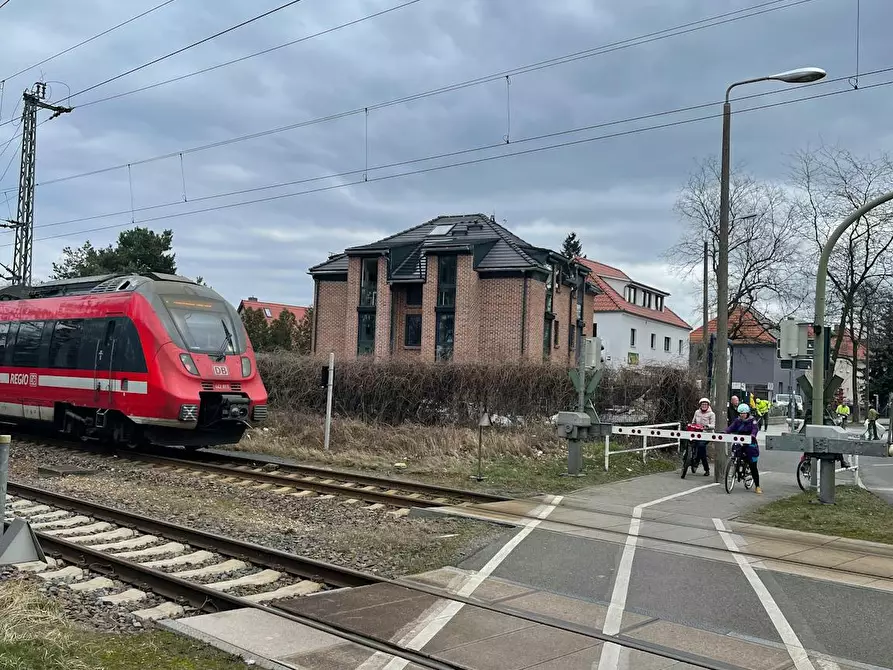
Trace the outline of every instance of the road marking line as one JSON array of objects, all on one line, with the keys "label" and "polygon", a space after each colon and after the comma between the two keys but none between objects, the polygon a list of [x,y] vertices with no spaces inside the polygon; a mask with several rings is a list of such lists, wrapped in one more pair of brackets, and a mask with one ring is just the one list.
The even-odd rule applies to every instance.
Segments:
[{"label": "road marking line", "polygon": [[[557,508],[564,496],[550,496],[545,503],[534,509],[533,518],[526,521],[519,532],[510,539],[478,572],[465,578],[456,595],[462,597],[469,597],[496,569],[529,534]],[[422,620],[396,643],[400,646],[414,650],[420,650],[443,629],[464,606],[463,602],[446,600],[442,606],[436,608],[432,614]],[[380,652],[376,653],[359,666],[356,670],[369,670],[380,667],[383,659],[392,659],[384,666],[382,670],[402,670],[408,665],[409,661]]]},{"label": "road marking line", "polygon": [[[642,511],[646,508],[692,493],[720,485],[714,482],[667,496],[641,504],[633,508],[629,529],[615,580],[611,599],[602,632],[609,635],[616,635],[620,632],[623,612],[625,608],[628,593],[632,567],[641,521]],[[620,656],[623,647],[612,643],[604,643],[598,665],[592,664],[600,670],[615,670],[619,668]]]},{"label": "road marking line", "polygon": [[745,557],[741,555],[733,538],[721,519],[714,518],[713,522],[729,552],[731,552],[746,578],[754,590],[786,648],[789,655],[797,670],[816,670],[802,644],[769,591]]}]

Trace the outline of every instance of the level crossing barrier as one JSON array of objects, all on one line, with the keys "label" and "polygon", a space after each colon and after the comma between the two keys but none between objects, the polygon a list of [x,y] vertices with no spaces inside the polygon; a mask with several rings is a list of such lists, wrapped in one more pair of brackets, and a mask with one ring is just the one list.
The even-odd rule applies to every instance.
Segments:
[{"label": "level crossing barrier", "polygon": [[[745,436],[705,431],[696,431],[680,430],[681,423],[671,423],[634,426],[612,426],[609,434],[605,436],[605,471],[609,470],[609,456],[623,453],[642,452],[644,461],[645,453],[652,450],[676,446],[678,451],[680,447],[680,440],[697,440],[728,445],[734,443],[749,443],[750,435]],[[622,435],[642,438],[642,447],[610,451],[610,435]],[[648,439],[669,439],[673,441],[648,446]]]}]

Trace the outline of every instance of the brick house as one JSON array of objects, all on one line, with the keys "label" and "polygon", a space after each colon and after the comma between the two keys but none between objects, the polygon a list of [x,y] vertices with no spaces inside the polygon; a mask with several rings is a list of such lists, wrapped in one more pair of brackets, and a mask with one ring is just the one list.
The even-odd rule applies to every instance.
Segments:
[{"label": "brick house", "polygon": [[[578,317],[576,281],[589,270],[557,253],[528,244],[486,215],[440,216],[374,243],[350,248],[309,269],[314,282],[313,354],[324,355],[333,350],[338,358],[351,359],[370,354],[376,360],[402,360],[474,362],[479,361],[551,361],[565,365],[575,360]],[[595,287],[587,285],[582,314],[591,314]]]}]

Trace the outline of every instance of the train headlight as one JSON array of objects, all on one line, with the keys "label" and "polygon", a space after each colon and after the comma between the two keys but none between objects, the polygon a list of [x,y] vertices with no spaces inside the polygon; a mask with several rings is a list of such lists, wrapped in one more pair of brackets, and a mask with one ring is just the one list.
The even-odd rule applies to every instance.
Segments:
[{"label": "train headlight", "polygon": [[242,356],[241,359],[241,372],[243,377],[248,377],[251,373],[251,362],[250,358]]},{"label": "train headlight", "polygon": [[197,367],[193,359],[190,354],[186,353],[181,353],[179,357],[184,367],[189,373],[198,377],[199,373]]}]

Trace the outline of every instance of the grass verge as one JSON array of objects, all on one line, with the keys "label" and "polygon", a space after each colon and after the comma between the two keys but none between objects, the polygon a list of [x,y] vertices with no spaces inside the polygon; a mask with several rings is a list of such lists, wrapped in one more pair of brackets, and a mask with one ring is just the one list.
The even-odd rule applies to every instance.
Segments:
[{"label": "grass verge", "polygon": [[0,669],[5,670],[131,670],[135,668],[151,668],[155,670],[234,670],[245,667],[244,662],[206,646],[164,631],[155,630],[132,635],[93,632],[78,628],[65,619],[58,605],[40,594],[35,583],[21,579],[11,579],[0,583]]},{"label": "grass verge", "polygon": [[547,425],[533,425],[520,428],[491,427],[484,430],[482,444],[482,483],[470,478],[477,473],[478,433],[476,429],[438,426],[430,427],[413,425],[387,426],[342,419],[333,421],[331,448],[328,452],[322,449],[323,422],[321,417],[310,415],[290,415],[274,412],[265,429],[253,429],[238,446],[240,450],[278,456],[298,461],[390,476],[400,476],[437,484],[514,496],[523,496],[544,493],[559,494],[585,487],[675,469],[679,464],[675,456],[651,451],[643,464],[641,453],[612,455],[608,473],[603,470],[604,451],[602,442],[584,446],[584,475],[580,477],[562,477],[568,468],[566,442],[555,437],[554,429]]},{"label": "grass verge", "polygon": [[741,521],[807,532],[893,544],[893,507],[867,490],[852,486],[837,486],[835,494],[835,506],[817,504],[817,495],[813,492],[803,493],[770,503],[741,517]]}]

